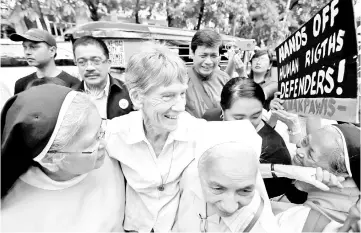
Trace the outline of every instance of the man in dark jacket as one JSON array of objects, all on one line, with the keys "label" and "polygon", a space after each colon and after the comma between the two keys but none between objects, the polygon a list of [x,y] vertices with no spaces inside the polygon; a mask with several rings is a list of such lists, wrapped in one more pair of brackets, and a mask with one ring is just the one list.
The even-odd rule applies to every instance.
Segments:
[{"label": "man in dark jacket", "polygon": [[29,83],[39,78],[47,77],[52,78],[56,77],[64,81],[67,87],[72,87],[80,83],[78,79],[74,77],[62,70],[56,67],[55,62],[57,47],[56,41],[52,35],[48,32],[44,30],[38,29],[29,29],[26,33],[22,35],[18,34],[12,34],[10,37],[11,40],[16,41],[23,41],[23,45],[24,49],[25,57],[29,65],[37,68],[37,71],[20,79],[16,82],[15,86],[14,95],[25,90]]},{"label": "man in dark jacket", "polygon": [[112,77],[109,73],[110,66],[109,51],[105,43],[100,39],[90,36],[85,36],[76,40],[73,47],[74,58],[79,70],[79,74],[83,80],[80,84],[74,87],[74,90],[83,91],[89,95],[97,107],[101,117],[109,119],[126,114],[133,110],[133,105],[130,99],[128,91],[123,82]]}]

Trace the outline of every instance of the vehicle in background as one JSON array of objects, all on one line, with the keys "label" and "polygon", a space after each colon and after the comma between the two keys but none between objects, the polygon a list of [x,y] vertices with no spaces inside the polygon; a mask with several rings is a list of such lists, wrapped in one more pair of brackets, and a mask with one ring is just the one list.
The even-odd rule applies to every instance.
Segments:
[{"label": "vehicle in background", "polygon": [[[191,40],[196,31],[176,28],[159,26],[136,24],[102,21],[97,21],[84,24],[73,29],[70,30],[73,31],[72,37],[68,34],[67,38],[71,38],[73,42],[80,37],[88,35],[103,39],[107,45],[110,53],[111,65],[113,71],[119,74],[118,77],[121,78],[121,74],[123,73],[129,59],[139,48],[142,42],[153,40],[167,43],[172,49],[176,51],[185,62],[187,66],[191,66],[194,63],[190,57],[191,52],[190,48]],[[222,34],[223,45],[221,51],[221,60],[220,65],[223,69],[227,66],[228,60],[225,55],[227,51],[227,44],[232,43],[241,44],[243,49],[248,50],[254,50],[256,43],[254,39],[243,39]]]},{"label": "vehicle in background", "polygon": [[[71,28],[65,32],[66,41],[57,41],[58,47],[56,61],[57,66],[74,76],[80,79],[77,68],[74,63],[72,48],[72,43],[77,39],[83,36],[88,35],[103,39],[109,48],[111,63],[111,68],[110,72],[113,77],[124,80],[123,73],[129,59],[139,48],[142,42],[153,40],[166,43],[170,46],[172,50],[176,51],[189,67],[194,63],[190,57],[191,52],[190,47],[191,40],[196,31],[168,27],[148,25],[102,21],[87,23],[76,27]],[[33,67],[29,67],[24,57],[23,47],[21,42],[14,42],[8,39],[1,39],[0,43],[1,55],[1,73],[0,80],[6,84],[13,93],[16,80],[29,74],[37,70]],[[220,66],[222,70],[227,66],[228,60],[225,55],[230,44],[238,44],[245,50],[253,51],[255,47],[255,40],[251,39],[243,39],[222,34],[223,45],[221,51],[221,59]]]}]

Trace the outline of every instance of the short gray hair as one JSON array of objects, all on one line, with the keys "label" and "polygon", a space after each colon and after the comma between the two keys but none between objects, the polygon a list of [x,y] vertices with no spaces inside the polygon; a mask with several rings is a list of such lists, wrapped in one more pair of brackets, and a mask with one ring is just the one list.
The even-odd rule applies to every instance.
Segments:
[{"label": "short gray hair", "polygon": [[329,125],[324,127],[323,128],[323,129],[334,135],[334,144],[333,142],[334,147],[330,150],[326,152],[329,158],[328,163],[330,167],[331,171],[330,172],[336,175],[344,175],[348,173],[347,170],[345,162],[345,157],[343,144],[342,137],[338,131],[338,130],[334,128],[334,126]]},{"label": "short gray hair", "polygon": [[139,52],[131,56],[128,63],[125,73],[125,84],[129,90],[134,89],[139,92],[145,94],[155,87],[162,86],[168,86],[177,80],[184,84],[188,82],[187,70],[185,64],[178,54],[172,51],[166,45],[153,42],[144,42]]},{"label": "short gray hair", "polygon": [[[57,134],[55,138],[53,143],[48,151],[61,151],[65,147],[72,144],[74,139],[81,131],[83,127],[82,127],[87,120],[88,116],[94,108],[96,108],[87,95],[79,92],[74,98],[67,111]],[[51,161],[53,156],[58,157],[54,160],[60,162],[64,156],[60,154],[55,153],[47,153],[43,160],[43,161],[51,159]],[[58,158],[59,155],[62,156]],[[91,124],[91,122],[88,123]]]}]

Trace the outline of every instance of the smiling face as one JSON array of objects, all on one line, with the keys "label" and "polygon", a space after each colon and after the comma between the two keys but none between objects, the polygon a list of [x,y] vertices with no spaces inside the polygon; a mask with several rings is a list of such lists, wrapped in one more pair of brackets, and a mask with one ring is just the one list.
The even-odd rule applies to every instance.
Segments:
[{"label": "smiling face", "polygon": [[185,110],[185,102],[186,104],[185,96],[187,85],[182,83],[178,81],[176,81],[171,84],[172,85],[156,87],[141,97],[141,107],[143,114],[144,122],[146,129],[150,127],[157,130],[161,132],[170,132],[176,129],[178,125],[178,118],[181,113]]},{"label": "smiling face", "polygon": [[255,192],[255,188],[257,171],[257,162],[255,153],[248,148],[246,148],[238,143],[225,143],[211,148],[208,156],[214,156],[216,157],[200,162],[201,164],[199,168],[199,173],[203,192],[206,202],[211,205],[218,215],[222,217],[230,217],[237,211],[251,202]]},{"label": "smiling face", "polygon": [[56,48],[54,47],[49,46],[48,44],[44,42],[40,42],[24,41],[23,44],[24,51],[26,60],[30,66],[41,68],[48,64],[50,60],[52,60],[55,55],[56,51]]},{"label": "smiling face", "polygon": [[[71,145],[65,147],[61,151],[71,152],[73,153],[67,153],[63,160],[59,166],[61,170],[70,174],[75,175],[79,175],[84,174],[98,168],[102,166],[106,154],[105,149],[105,143],[101,136],[103,136],[105,132],[105,124],[106,122],[102,120],[95,106],[91,112],[88,116],[87,120],[83,124]],[[75,153],[77,152],[93,152],[91,153]]]},{"label": "smiling face", "polygon": [[338,135],[326,128],[322,128],[307,136],[300,141],[297,145],[297,149],[296,154],[293,158],[293,164],[295,165],[307,167],[320,167],[328,171],[331,171],[331,168],[329,164],[329,160],[331,159],[331,155],[338,151],[337,149],[339,146],[336,138]]},{"label": "smiling face", "polygon": [[253,58],[251,62],[252,66],[252,71],[256,73],[262,73],[266,72],[271,68],[271,64],[270,59],[267,53],[256,58]]},{"label": "smiling face", "polygon": [[106,85],[109,70],[110,68],[110,61],[106,57],[102,49],[98,46],[94,44],[89,44],[85,45],[78,45],[74,52],[75,58],[79,71],[81,78],[85,81],[88,86],[93,87],[102,87]]},{"label": "smiling face", "polygon": [[219,54],[219,48],[218,46],[210,47],[202,46],[198,46],[195,51],[193,55],[193,62],[194,62],[193,66],[196,72],[202,76],[206,77],[210,75],[217,67],[219,62],[220,57]]},{"label": "smiling face", "polygon": [[260,123],[262,119],[262,111],[263,107],[261,102],[258,99],[254,98],[237,98],[233,103],[229,109],[225,109],[224,112],[224,120],[227,121],[238,120],[242,120],[246,119],[250,120],[254,127],[257,128],[257,127]]}]

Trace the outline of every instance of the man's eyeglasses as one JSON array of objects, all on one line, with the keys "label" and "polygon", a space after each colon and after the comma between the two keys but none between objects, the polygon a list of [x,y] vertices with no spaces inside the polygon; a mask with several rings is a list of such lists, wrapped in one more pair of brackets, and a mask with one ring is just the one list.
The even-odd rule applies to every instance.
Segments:
[{"label": "man's eyeglasses", "polygon": [[99,131],[96,141],[97,139],[97,142],[94,148],[95,149],[93,149],[89,151],[78,152],[60,151],[50,151],[47,153],[78,153],[87,155],[91,155],[97,151],[99,147],[101,141],[105,139],[106,130],[107,120],[108,119],[102,118],[100,129],[100,133]]},{"label": "man's eyeglasses", "polygon": [[76,61],[77,65],[81,66],[82,67],[86,67],[88,65],[89,61],[93,65],[100,65],[106,62],[107,60],[108,59],[103,59],[100,57],[93,57],[88,60],[86,59],[80,59]]}]

